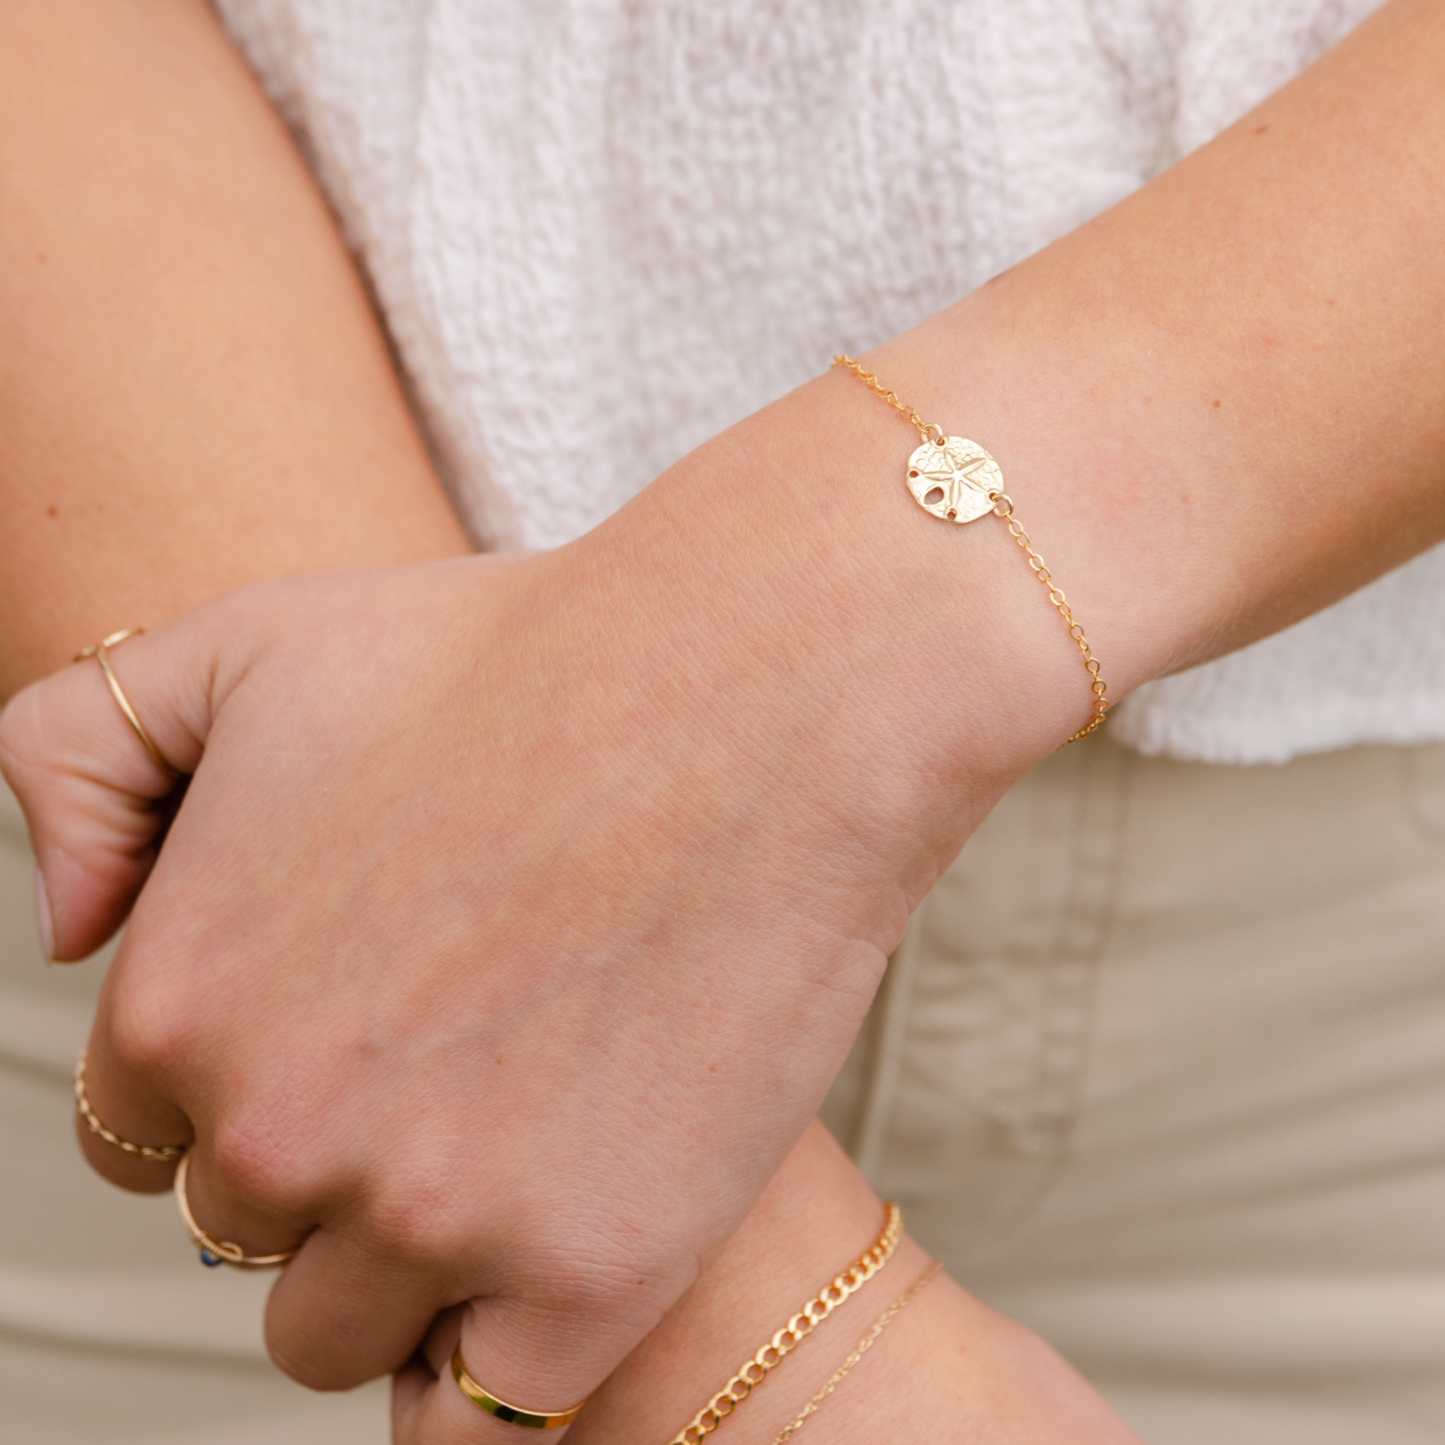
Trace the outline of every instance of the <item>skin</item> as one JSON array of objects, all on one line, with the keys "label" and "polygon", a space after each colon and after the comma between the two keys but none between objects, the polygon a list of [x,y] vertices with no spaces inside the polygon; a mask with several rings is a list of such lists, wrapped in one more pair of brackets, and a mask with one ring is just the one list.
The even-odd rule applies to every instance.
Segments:
[{"label": "skin", "polygon": [[[337,1388],[405,1363],[439,1311],[457,1304],[464,1355],[502,1397],[547,1406],[594,1390],[700,1277],[790,1153],[844,1054],[908,913],[1006,786],[1088,717],[1087,679],[1061,624],[996,521],[959,529],[924,518],[896,484],[915,435],[849,377],[833,373],[782,400],[686,458],[590,536],[545,557],[456,561],[249,587],[125,646],[123,681],[165,754],[195,777],[133,916],[91,1040],[92,1097],[113,1128],[153,1142],[196,1136],[191,1199],[215,1231],[261,1252],[306,1241],[272,1294],[267,1337],[278,1361],[306,1383]],[[865,360],[928,418],[985,441],[1104,664],[1111,694],[1246,643],[1332,601],[1445,536],[1445,277],[1436,242],[1445,221],[1445,11],[1425,0],[1398,0],[1323,63],[1137,196]],[[16,698],[0,726],[0,757],[27,810],[55,916],[57,955],[78,957],[115,927],[147,874],[160,777],[108,706],[94,669],[70,669]],[[460,1416],[457,1392],[418,1383],[400,1438],[504,1440],[507,1426]],[[133,1185],[127,1162],[92,1147],[97,1168]]]},{"label": "skin", "polygon": [[[581,1445],[670,1440],[781,1325],[878,1237],[883,1207],[821,1125],[813,1124],[707,1272],[590,1401],[568,1437]],[[803,1435],[846,1442],[892,1439],[1009,1445],[1058,1440],[1073,1445],[1139,1445],[1138,1438],[1057,1355],[1028,1331],[987,1309],[946,1276],[936,1277],[905,1307],[805,1427]],[[930,1265],[927,1253],[906,1235],[889,1263],[816,1330],[729,1419],[726,1436],[738,1445],[768,1445],[814,1396],[878,1318]],[[421,1438],[412,1421],[430,1409],[440,1442],[469,1442],[470,1417],[451,1408],[459,1397],[448,1375],[460,1320],[441,1320],[420,1360],[399,1380],[393,1401],[399,1439]],[[436,1371],[447,1388],[436,1392],[430,1381]]]},{"label": "skin", "polygon": [[445,500],[400,394],[383,341],[333,223],[289,139],[205,8],[188,0],[99,5],[78,0],[7,0],[0,13],[0,459],[5,521],[0,550],[0,607],[8,621],[0,658],[0,698],[67,663],[78,647],[128,622],[155,623],[254,578],[460,555],[470,550]]},{"label": "skin", "polygon": [[[206,9],[181,0],[13,2],[0,10],[0,353],[0,599],[12,624],[0,641],[1,696],[54,669],[121,618],[155,625],[251,580],[461,557],[469,550],[418,439],[377,326],[332,222],[291,144]],[[600,1389],[578,1431],[584,1441],[628,1440],[636,1423],[694,1411],[695,1380],[729,1369],[743,1341],[771,1330],[876,1235],[881,1206],[821,1127],[813,1124],[719,1258],[667,1315],[667,1325]],[[928,1430],[941,1411],[994,1439],[1132,1441],[1091,1389],[1040,1341],[939,1279],[857,1376],[910,1399],[896,1423]],[[434,1397],[433,1375],[420,1354],[397,1382],[398,1435],[403,1439],[472,1441],[488,1421],[469,1405],[445,1425],[418,1418]],[[108,723],[122,760],[132,746],[93,665],[65,669]],[[124,809],[111,820],[131,832],[136,851],[123,864],[138,882],[152,856],[153,815]],[[803,1353],[768,1404],[806,1399],[830,1356]],[[873,1419],[864,1401],[830,1404],[833,1428],[863,1435]],[[142,1191],[169,1187],[170,1171],[140,1163],[119,1182]],[[924,1264],[918,1245],[904,1241],[885,1287]],[[443,1318],[427,1342],[449,1359],[458,1324]],[[772,1420],[776,1408],[733,1425],[740,1438]],[[958,1351],[969,1351],[967,1399],[959,1406]],[[92,1072],[92,1092],[101,1110],[119,1106]]]}]

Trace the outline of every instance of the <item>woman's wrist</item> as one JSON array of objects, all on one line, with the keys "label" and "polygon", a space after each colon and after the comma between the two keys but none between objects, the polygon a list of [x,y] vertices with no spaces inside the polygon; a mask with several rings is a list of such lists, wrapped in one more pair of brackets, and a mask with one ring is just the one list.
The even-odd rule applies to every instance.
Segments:
[{"label": "woman's wrist", "polygon": [[[1326,605],[1440,538],[1445,528],[1438,462],[1445,439],[1442,271],[1422,265],[1419,237],[1439,229],[1445,107],[1437,82],[1445,25],[1430,5],[1396,4],[1245,120],[1118,207],[864,360],[929,420],[979,442],[999,460],[1019,514],[1090,637],[1117,700],[1144,681],[1236,648]],[[656,520],[671,545],[649,561],[684,600],[697,577],[691,616],[734,594],[728,632],[770,682],[781,672],[795,705],[828,696],[837,727],[820,729],[832,777],[858,790],[886,775],[904,792],[925,779],[962,835],[994,793],[1088,717],[1087,682],[1056,615],[1001,527],[987,517],[961,530],[924,516],[903,489],[903,465],[916,440],[906,423],[841,374],[807,385],[686,459],[627,510]],[[915,795],[878,813],[927,821],[928,801]],[[780,624],[764,636],[748,606]]]},{"label": "woman's wrist", "polygon": [[1445,93],[1437,83],[1445,48],[1445,12],[1419,0],[1397,0],[1278,94],[1124,202],[869,356],[869,366],[931,418],[977,439],[1001,460],[1012,495],[1106,662],[1112,694],[1240,647],[1322,608],[1445,537],[1445,406],[1445,273],[1421,246],[1445,221]]},{"label": "woman's wrist", "polygon": [[[821,1126],[814,1122],[742,1225],[689,1291],[589,1401],[568,1437],[581,1445],[670,1441],[755,1351],[877,1237],[884,1207]],[[932,1279],[894,1315],[804,1428],[840,1445],[891,1439],[955,1439],[976,1428],[987,1438],[1027,1438],[1066,1445],[1128,1445],[1136,1439],[1081,1379],[1040,1340],[981,1305],[944,1274]],[[925,1250],[905,1234],[888,1263],[829,1316],[733,1411],[723,1429],[734,1445],[770,1445],[834,1376],[878,1320],[923,1278],[931,1262]],[[447,1374],[455,1328],[438,1331],[426,1351],[434,1370]]]},{"label": "woman's wrist", "polygon": [[[623,1440],[672,1441],[754,1352],[877,1239],[884,1217],[883,1207],[816,1123],[736,1234],[694,1286],[595,1397],[574,1433],[580,1445]],[[886,1264],[793,1350],[736,1410],[727,1428],[740,1445],[770,1441],[799,1413],[877,1318],[929,1265],[928,1255],[906,1235]],[[860,1368],[856,1382],[864,1387],[906,1336],[902,1323],[881,1340],[866,1372]],[[839,1401],[819,1423],[832,1439],[851,1440],[848,1403]],[[923,1394],[939,1381],[925,1367],[911,1384]]]},{"label": "woman's wrist", "polygon": [[[570,574],[552,590],[585,611],[591,582],[605,576],[604,590],[626,599],[627,626],[643,656],[653,713],[639,724],[664,731],[709,698],[719,767],[740,769],[743,750],[770,776],[775,798],[787,796],[789,823],[838,843],[853,839],[900,879],[910,908],[1009,784],[1089,719],[1092,696],[1077,648],[1002,523],[990,518],[960,530],[920,512],[902,484],[906,460],[917,440],[909,428],[846,377],[822,376],[686,457],[595,533],[552,560]],[[900,930],[906,908],[890,920]],[[897,940],[879,935],[885,952]]]}]

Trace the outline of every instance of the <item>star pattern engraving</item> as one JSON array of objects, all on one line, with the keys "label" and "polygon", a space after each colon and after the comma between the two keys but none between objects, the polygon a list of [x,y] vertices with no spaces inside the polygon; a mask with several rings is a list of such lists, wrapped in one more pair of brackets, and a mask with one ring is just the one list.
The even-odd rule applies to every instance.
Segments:
[{"label": "star pattern engraving", "polygon": [[910,491],[921,506],[932,515],[961,524],[975,520],[991,510],[994,504],[989,494],[1002,492],[1002,476],[994,459],[977,444],[962,438],[948,436],[941,447],[935,442],[928,442],[916,449],[910,458],[907,479]]}]

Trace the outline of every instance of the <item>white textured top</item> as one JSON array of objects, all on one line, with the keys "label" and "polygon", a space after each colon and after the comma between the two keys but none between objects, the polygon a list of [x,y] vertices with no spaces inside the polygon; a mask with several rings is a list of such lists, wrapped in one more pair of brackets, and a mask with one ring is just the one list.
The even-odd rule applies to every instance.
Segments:
[{"label": "white textured top", "polygon": [[[219,0],[225,18],[311,160],[373,285],[448,487],[474,537],[484,544],[550,547],[587,531],[693,446],[822,370],[834,350],[860,351],[914,323],[1118,199],[1241,115],[1375,8],[1373,0],[428,0]],[[1145,688],[1117,711],[1114,733],[1146,751],[1217,761],[1264,761],[1361,742],[1445,740],[1445,550],[1436,550],[1315,618],[1233,656]]]}]

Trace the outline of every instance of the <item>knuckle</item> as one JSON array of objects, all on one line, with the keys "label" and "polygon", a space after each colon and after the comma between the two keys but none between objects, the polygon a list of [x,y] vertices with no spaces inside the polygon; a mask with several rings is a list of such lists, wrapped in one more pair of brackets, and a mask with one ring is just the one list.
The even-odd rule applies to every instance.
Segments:
[{"label": "knuckle", "polygon": [[296,615],[316,586],[313,578],[306,577],[258,578],[240,585],[207,604],[207,609],[220,629],[228,636],[268,638],[294,630]]},{"label": "knuckle", "polygon": [[619,1280],[607,1271],[590,1266],[586,1261],[573,1260],[553,1261],[550,1269],[537,1279],[532,1304],[538,1313],[547,1318],[585,1323],[610,1317],[619,1299]]},{"label": "knuckle", "polygon": [[122,1069],[146,1079],[156,1079],[172,1074],[187,1050],[191,1031],[183,1001],[176,999],[164,979],[149,971],[131,967],[120,969],[115,976],[106,1017],[109,1050]]},{"label": "knuckle", "polygon": [[217,1120],[212,1131],[212,1158],[217,1177],[226,1190],[252,1207],[283,1216],[310,1214],[323,1189],[318,1183],[314,1166],[317,1151],[309,1150],[276,1113],[255,1105],[248,1105]]},{"label": "knuckle", "polygon": [[396,1178],[397,1187],[376,1187],[366,1205],[366,1230],[377,1251],[422,1274],[454,1271],[460,1261],[477,1252],[477,1241],[482,1235],[479,1221],[457,1200],[446,1174],[415,1169]]},{"label": "knuckle", "polygon": [[263,610],[284,606],[285,600],[290,594],[295,579],[262,577],[241,583],[209,601],[205,606],[222,623],[239,622]]},{"label": "knuckle", "polygon": [[615,1327],[627,1321],[650,1330],[685,1285],[681,1271],[648,1248],[619,1249],[614,1243],[600,1246],[593,1230],[575,1227],[554,1232],[534,1258],[529,1291],[531,1306],[541,1315],[559,1321]]}]

